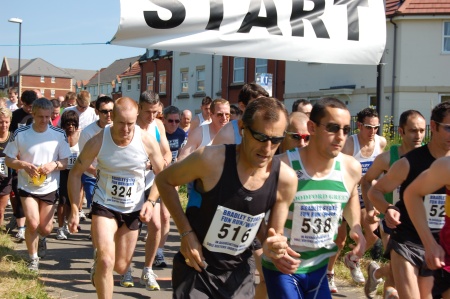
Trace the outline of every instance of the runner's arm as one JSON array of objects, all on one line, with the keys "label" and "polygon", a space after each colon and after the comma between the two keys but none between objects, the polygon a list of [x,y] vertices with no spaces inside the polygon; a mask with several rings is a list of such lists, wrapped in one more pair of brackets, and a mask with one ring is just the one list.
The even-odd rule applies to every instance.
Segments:
[{"label": "runner's arm", "polygon": [[386,152],[381,154],[376,157],[372,165],[368,169],[366,173],[361,180],[361,190],[363,199],[367,212],[371,212],[374,208],[371,201],[368,198],[367,193],[371,186],[373,181],[378,179],[381,175],[389,169],[389,161],[390,153]]}]

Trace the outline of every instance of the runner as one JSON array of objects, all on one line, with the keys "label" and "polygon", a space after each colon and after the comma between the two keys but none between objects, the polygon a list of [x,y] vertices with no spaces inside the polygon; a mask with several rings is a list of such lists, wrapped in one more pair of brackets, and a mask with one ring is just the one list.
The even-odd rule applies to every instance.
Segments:
[{"label": "runner", "polygon": [[4,222],[5,210],[9,200],[12,189],[12,173],[10,169],[6,166],[5,161],[5,157],[4,150],[10,140],[11,134],[9,131],[12,115],[11,110],[5,107],[0,107],[0,226],[4,227],[3,226]]},{"label": "runner", "polygon": [[72,233],[77,232],[77,226],[79,222],[78,209],[80,200],[81,176],[91,165],[94,159],[97,158],[97,179],[92,208],[92,240],[96,249],[94,265],[91,271],[91,280],[96,289],[99,298],[112,298],[113,292],[113,270],[122,275],[121,280],[127,275],[137,240],[140,221],[149,221],[157,196],[157,188],[153,189],[148,198],[144,198],[145,184],[144,170],[149,159],[156,174],[163,169],[163,160],[156,140],[141,130],[136,124],[138,106],[134,100],[130,98],[124,97],[117,100],[114,106],[112,116],[113,124],[104,128],[100,133],[87,142],[70,173],[68,182],[69,196],[71,203],[71,215],[69,219],[69,228]]},{"label": "runner", "polygon": [[[450,299],[450,244],[449,240],[450,232],[450,211],[449,207],[450,201],[450,181],[449,177],[450,167],[450,157],[442,157],[435,161],[430,168],[418,176],[406,189],[404,195],[404,202],[408,212],[424,246],[425,254],[425,258],[428,268],[434,270],[434,286],[433,293],[446,299]],[[428,196],[435,190],[441,189],[444,185],[446,189],[446,196],[443,210],[437,210],[437,205],[425,206],[423,198]],[[434,213],[445,214],[445,223],[440,233],[440,246],[430,229],[434,225],[432,218]],[[441,203],[438,204],[442,207]]]},{"label": "runner", "polygon": [[211,97],[207,96],[202,99],[201,108],[200,106],[201,112],[202,113],[197,114],[192,120],[190,126],[190,130],[193,130],[198,127],[207,124],[211,123],[211,115],[210,108],[212,101]]},{"label": "runner", "polygon": [[[169,167],[156,177],[156,183],[180,233],[181,241],[180,252],[175,255],[172,276],[173,298],[254,298],[254,280],[253,273],[255,268],[250,247],[259,229],[258,238],[265,243],[265,253],[272,258],[279,258],[285,254],[287,245],[285,237],[281,236],[283,224],[286,218],[289,205],[295,193],[296,180],[295,173],[286,165],[273,157],[279,143],[283,140],[287,122],[287,113],[281,102],[272,98],[261,98],[249,104],[239,124],[242,138],[241,145],[221,145],[201,148],[182,160]],[[199,197],[190,196],[185,215],[182,209],[175,187],[195,180],[195,187]],[[271,229],[267,232],[265,228],[258,229],[268,209],[272,209],[268,225]]]},{"label": "runner", "polygon": [[288,237],[290,246],[297,254],[286,255],[278,262],[289,265],[294,264],[300,256],[300,267],[292,274],[285,274],[280,272],[271,261],[264,257],[263,262],[263,268],[266,281],[269,298],[331,298],[326,273],[329,257],[335,254],[337,250],[335,240],[342,215],[346,218],[351,228],[350,236],[357,244],[351,252],[352,260],[358,260],[363,255],[365,247],[365,240],[361,230],[357,186],[360,178],[361,166],[353,157],[341,153],[350,129],[350,114],[344,103],[334,98],[325,98],[318,101],[313,107],[308,124],[308,130],[311,135],[308,146],[300,149],[295,148],[283,154],[281,160],[290,165],[297,172],[298,182],[297,191],[285,225],[284,235]]},{"label": "runner", "polygon": [[308,144],[310,136],[308,131],[307,124],[309,117],[305,114],[301,112],[292,112],[289,117],[289,124],[286,131],[286,137],[280,145],[279,150],[281,154],[289,150],[297,147],[300,148],[305,146]]},{"label": "runner", "polygon": [[51,233],[53,228],[53,218],[55,209],[56,193],[59,186],[60,170],[66,169],[68,157],[71,153],[65,132],[49,124],[53,108],[52,103],[44,97],[33,102],[32,110],[33,124],[22,127],[16,131],[5,149],[6,159],[6,166],[18,170],[18,192],[24,209],[26,220],[25,239],[30,259],[29,270],[39,272],[39,257],[43,258],[46,254],[46,241],[45,237]]},{"label": "runner", "polygon": [[[411,151],[391,166],[388,172],[375,184],[368,190],[368,197],[378,211],[383,211],[387,225],[392,231],[388,245],[391,261],[391,266],[396,284],[399,298],[431,298],[433,283],[433,272],[426,267],[423,244],[413,225],[405,207],[403,196],[404,191],[408,186],[419,174],[427,169],[436,159],[450,154],[450,145],[447,141],[450,137],[450,130],[446,124],[450,124],[450,102],[442,102],[432,109],[430,126],[431,132],[431,139],[428,144]],[[445,187],[433,192],[434,196],[426,196],[426,206],[431,206],[431,197],[440,198],[441,205],[438,202],[437,211],[444,207]],[[444,223],[444,217],[437,213],[432,218],[432,231],[436,237]],[[400,184],[400,200],[394,205],[388,203],[382,195],[394,191]]]},{"label": "runner", "polygon": [[[368,221],[378,221],[378,216],[383,219],[384,215],[375,215],[379,213],[374,211],[373,205],[367,197],[367,193],[373,182],[387,172],[393,163],[410,151],[415,148],[420,147],[425,136],[426,122],[421,113],[415,110],[407,110],[400,115],[398,131],[402,141],[400,145],[392,145],[388,151],[381,154],[376,157],[373,163],[361,180],[361,186],[362,194],[368,216]],[[382,282],[381,278],[385,277],[386,281],[384,285],[385,298],[389,295],[391,299],[397,293],[394,283],[391,268],[389,263],[381,267],[373,260],[368,267],[368,278],[365,284],[365,293],[368,298],[375,298],[377,288],[378,284]],[[386,225],[385,221],[381,220],[378,231],[385,251],[389,240],[390,230]],[[384,195],[387,201],[391,204],[395,204],[399,199],[399,190],[397,187],[395,191]]]}]

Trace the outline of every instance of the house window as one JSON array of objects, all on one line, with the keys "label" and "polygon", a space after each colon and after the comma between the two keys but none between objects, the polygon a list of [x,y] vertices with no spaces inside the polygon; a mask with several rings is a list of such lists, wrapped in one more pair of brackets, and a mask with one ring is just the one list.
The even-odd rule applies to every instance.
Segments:
[{"label": "house window", "polygon": [[450,53],[450,22],[444,22],[443,39],[443,51],[447,53]]},{"label": "house window", "polygon": [[450,94],[442,94],[444,95],[440,95],[440,102],[450,102]]},{"label": "house window", "polygon": [[205,90],[205,69],[203,68],[199,69],[198,68],[196,72],[197,82],[197,92],[204,92]]},{"label": "house window", "polygon": [[151,74],[147,74],[147,91],[153,91],[154,89],[154,78],[153,73],[149,73]]},{"label": "house window", "polygon": [[238,82],[236,83],[244,82],[245,64],[245,58],[239,57],[235,57],[234,60],[233,80],[233,82]]},{"label": "house window", "polygon": [[181,93],[188,93],[189,88],[188,79],[189,75],[188,74],[188,69],[183,69],[185,70],[181,70],[180,76],[181,80]]},{"label": "house window", "polygon": [[40,89],[40,91],[42,95],[43,97],[45,93],[45,89]]},{"label": "house window", "polygon": [[166,71],[163,71],[159,72],[159,93],[164,94],[166,93]]},{"label": "house window", "polygon": [[107,86],[107,94],[111,94],[111,89],[112,87],[109,83]]},{"label": "house window", "polygon": [[266,59],[256,59],[255,62],[255,74],[267,73],[267,68],[268,60]]},{"label": "house window", "polygon": [[141,81],[140,83],[140,78],[138,78],[137,81],[137,90],[140,91],[140,85]]},{"label": "house window", "polygon": [[370,95],[369,98],[369,107],[373,107],[371,108],[375,109],[377,108],[377,96],[375,95]]},{"label": "house window", "polygon": [[45,77],[43,76],[40,77],[40,82],[43,83],[45,82]]},{"label": "house window", "polygon": [[55,95],[55,90],[52,89],[51,92],[51,97],[54,97]]},{"label": "house window", "polygon": [[51,77],[51,83],[55,83],[56,81],[55,77]]},{"label": "house window", "polygon": [[162,56],[167,55],[167,50],[160,50],[159,52],[159,56]]},{"label": "house window", "polygon": [[126,82],[127,87],[127,91],[131,91],[131,79],[127,80],[125,80]]}]

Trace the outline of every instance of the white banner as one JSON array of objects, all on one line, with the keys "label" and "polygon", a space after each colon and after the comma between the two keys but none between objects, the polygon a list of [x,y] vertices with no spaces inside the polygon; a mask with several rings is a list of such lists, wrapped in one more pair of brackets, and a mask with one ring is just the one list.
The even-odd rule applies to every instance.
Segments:
[{"label": "white banner", "polygon": [[354,64],[364,64],[373,65],[378,64],[384,50],[386,39],[386,21],[383,0],[378,0],[121,0],[121,15],[119,29],[110,43],[118,45],[166,50],[243,57],[325,63]]}]

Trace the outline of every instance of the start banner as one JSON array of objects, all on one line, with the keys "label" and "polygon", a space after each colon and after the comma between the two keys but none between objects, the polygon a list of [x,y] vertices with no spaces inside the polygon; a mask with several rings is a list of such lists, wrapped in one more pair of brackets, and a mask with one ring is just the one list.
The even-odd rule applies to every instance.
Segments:
[{"label": "start banner", "polygon": [[386,21],[383,1],[379,0],[121,0],[121,14],[119,28],[110,43],[117,45],[164,50],[233,56],[322,63],[355,64],[377,65],[384,51],[386,40]]}]

